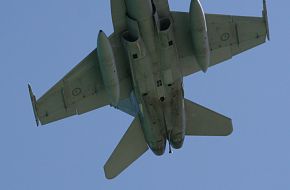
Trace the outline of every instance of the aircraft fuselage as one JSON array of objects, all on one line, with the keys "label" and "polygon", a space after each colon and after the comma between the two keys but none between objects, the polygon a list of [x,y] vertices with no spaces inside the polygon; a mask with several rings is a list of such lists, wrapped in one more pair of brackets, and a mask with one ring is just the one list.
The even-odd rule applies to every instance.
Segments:
[{"label": "aircraft fuselage", "polygon": [[185,130],[185,118],[183,85],[183,77],[181,71],[176,47],[171,18],[159,18],[155,8],[150,0],[126,0],[127,10],[127,18],[128,30],[124,32],[122,38],[123,44],[127,52],[129,60],[134,90],[139,107],[139,116],[144,134],[146,140],[151,150],[157,155],[162,155],[165,150],[167,140],[176,149],[181,148],[184,140]]}]

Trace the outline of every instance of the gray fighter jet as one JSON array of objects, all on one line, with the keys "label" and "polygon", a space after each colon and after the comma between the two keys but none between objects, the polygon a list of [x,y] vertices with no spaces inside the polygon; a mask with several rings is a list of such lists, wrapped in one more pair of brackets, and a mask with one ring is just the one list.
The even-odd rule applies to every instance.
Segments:
[{"label": "gray fighter jet", "polygon": [[131,115],[135,118],[129,128],[104,166],[105,174],[108,179],[114,178],[150,148],[157,155],[164,154],[167,142],[171,153],[171,147],[178,149],[182,147],[185,136],[226,136],[232,133],[232,124],[231,119],[201,106],[184,98],[183,78],[191,74],[201,71],[206,72],[208,68],[231,58],[236,55],[265,42],[267,36],[269,40],[269,33],[266,4],[264,0],[264,8],[261,17],[253,17],[205,14],[199,0],[192,0],[189,13],[185,12],[174,12],[169,9],[168,0],[111,0],[111,8],[114,31],[108,38],[102,30],[98,34],[97,48],[93,51],[82,61],[38,100],[33,94],[30,85],[29,90],[37,124],[41,123],[43,125],[75,115],[82,114],[104,106],[109,105]]}]

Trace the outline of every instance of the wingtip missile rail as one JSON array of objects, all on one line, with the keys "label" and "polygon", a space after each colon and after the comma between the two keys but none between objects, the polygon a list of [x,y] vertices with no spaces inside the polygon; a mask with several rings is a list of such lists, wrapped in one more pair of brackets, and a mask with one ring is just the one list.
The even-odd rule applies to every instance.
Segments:
[{"label": "wingtip missile rail", "polygon": [[268,17],[267,4],[266,0],[263,0],[263,9],[262,14],[265,22],[267,33],[267,38],[270,42],[270,35],[269,26]]},{"label": "wingtip missile rail", "polygon": [[38,127],[40,123],[39,122],[37,111],[36,97],[35,96],[33,93],[32,89],[30,84],[28,84],[29,93],[31,101],[34,114],[36,123],[36,124]]}]

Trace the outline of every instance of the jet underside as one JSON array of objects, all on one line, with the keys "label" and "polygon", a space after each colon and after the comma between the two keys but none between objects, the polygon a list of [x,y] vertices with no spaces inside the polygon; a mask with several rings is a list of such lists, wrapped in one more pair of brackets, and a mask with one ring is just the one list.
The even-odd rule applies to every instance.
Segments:
[{"label": "jet underside", "polygon": [[104,167],[106,177],[110,179],[118,175],[150,148],[157,155],[164,154],[167,141],[171,152],[171,147],[178,149],[182,147],[185,136],[226,136],[232,133],[232,124],[231,119],[192,102],[184,98],[183,77],[201,71],[206,72],[210,67],[229,59],[242,52],[264,43],[269,34],[266,4],[265,0],[262,17],[248,17],[225,15],[205,14],[199,0],[192,0],[189,13],[170,11],[167,0],[111,0],[112,16],[114,28],[114,33],[108,37],[101,30],[98,37],[98,47],[91,53],[78,65],[39,99],[35,97],[29,85],[29,90],[36,122],[43,125],[75,115],[83,114],[106,105],[110,105],[133,116],[134,120],[108,160]]}]

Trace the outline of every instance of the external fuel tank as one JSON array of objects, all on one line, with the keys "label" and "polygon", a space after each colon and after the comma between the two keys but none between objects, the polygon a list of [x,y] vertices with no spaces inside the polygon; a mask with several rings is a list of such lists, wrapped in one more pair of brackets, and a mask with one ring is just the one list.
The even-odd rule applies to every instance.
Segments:
[{"label": "external fuel tank", "polygon": [[117,69],[116,66],[113,50],[110,42],[108,38],[103,31],[100,31],[98,37],[97,43],[98,47],[97,50],[100,69],[102,77],[106,92],[110,100],[112,106],[117,106],[120,96],[120,88]]},{"label": "external fuel tank", "polygon": [[196,57],[198,64],[203,71],[206,72],[210,64],[210,52],[208,35],[207,30],[207,26],[205,16],[205,14],[199,0],[193,0],[191,1],[190,10],[190,18],[191,30],[194,53]]}]

